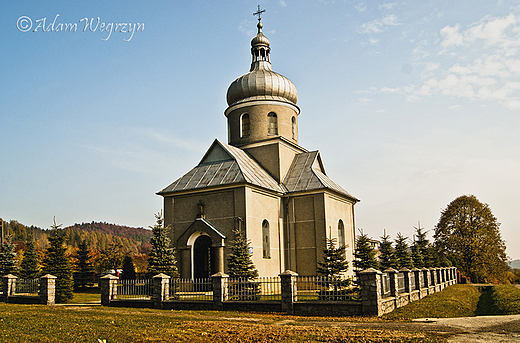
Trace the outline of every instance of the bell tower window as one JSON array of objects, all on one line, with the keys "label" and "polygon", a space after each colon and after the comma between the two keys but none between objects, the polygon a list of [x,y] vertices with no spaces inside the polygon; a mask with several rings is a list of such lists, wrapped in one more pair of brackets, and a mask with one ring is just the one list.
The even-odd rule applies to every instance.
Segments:
[{"label": "bell tower window", "polygon": [[268,135],[278,135],[278,125],[277,116],[274,112],[270,112],[269,114],[268,112]]},{"label": "bell tower window", "polygon": [[250,118],[248,113],[244,113],[241,117],[241,133],[240,137],[245,137],[250,135]]},{"label": "bell tower window", "polygon": [[293,115],[292,120],[292,139],[296,140],[296,119]]}]

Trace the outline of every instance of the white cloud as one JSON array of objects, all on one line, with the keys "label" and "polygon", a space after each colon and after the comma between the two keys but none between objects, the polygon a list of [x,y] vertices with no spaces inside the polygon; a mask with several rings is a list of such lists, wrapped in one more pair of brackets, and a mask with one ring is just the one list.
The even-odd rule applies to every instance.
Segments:
[{"label": "white cloud", "polygon": [[[520,53],[520,22],[514,14],[510,14],[500,17],[486,16],[465,28],[458,24],[444,26],[440,31],[440,39],[430,49],[437,47],[440,55],[445,55],[437,61],[432,56],[426,48],[430,46],[428,42],[420,39],[412,53],[416,59],[428,59],[426,63],[414,63],[422,67],[421,76],[422,83],[414,86],[402,86],[399,93],[403,94],[408,101],[416,101],[422,98],[437,95],[442,95],[455,98],[464,98],[474,101],[487,101],[497,103],[511,110],[518,110],[520,106]],[[376,33],[382,30],[384,20],[369,22],[364,28],[366,32]],[[400,89],[396,88],[382,87],[380,92],[390,94],[390,89]],[[386,23],[397,23],[396,18],[386,21]]]},{"label": "white cloud", "polygon": [[396,6],[397,4],[397,2],[393,2],[395,3],[390,3],[382,4],[378,5],[378,8],[381,10],[389,10]]},{"label": "white cloud", "polygon": [[287,5],[286,1],[282,0],[279,2],[280,6],[285,7],[287,7]]},{"label": "white cloud", "polygon": [[370,37],[369,42],[371,45],[377,45],[379,43],[379,39],[371,38]]},{"label": "white cloud", "polygon": [[355,9],[359,11],[360,13],[366,11],[366,5],[362,2],[360,3],[359,3],[355,5]]},{"label": "white cloud", "polygon": [[363,23],[357,31],[364,34],[372,34],[379,33],[386,29],[387,26],[395,26],[402,25],[402,23],[399,23],[396,15],[392,14],[381,18],[373,20],[367,23]]}]

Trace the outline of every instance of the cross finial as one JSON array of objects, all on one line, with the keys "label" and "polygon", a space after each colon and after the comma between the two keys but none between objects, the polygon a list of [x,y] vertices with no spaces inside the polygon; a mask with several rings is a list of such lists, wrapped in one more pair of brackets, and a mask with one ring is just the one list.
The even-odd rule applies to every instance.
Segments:
[{"label": "cross finial", "polygon": [[254,16],[258,16],[258,20],[260,23],[261,19],[261,14],[267,11],[265,9],[261,9],[260,5],[258,5],[258,9],[257,12],[253,13]]}]

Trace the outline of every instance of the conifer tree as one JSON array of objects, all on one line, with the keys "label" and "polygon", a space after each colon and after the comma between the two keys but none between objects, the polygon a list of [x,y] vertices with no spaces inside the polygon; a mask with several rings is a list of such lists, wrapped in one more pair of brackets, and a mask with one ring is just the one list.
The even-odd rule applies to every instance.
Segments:
[{"label": "conifer tree", "polygon": [[57,302],[66,302],[72,299],[74,295],[73,290],[74,281],[73,280],[73,271],[71,262],[69,258],[66,254],[65,237],[61,229],[60,230],[61,225],[56,225],[55,219],[54,221],[51,233],[48,238],[50,246],[45,251],[43,262],[43,274],[50,274],[56,277],[55,293]]},{"label": "conifer tree", "polygon": [[345,256],[345,246],[340,246],[336,247],[337,238],[327,238],[326,246],[323,250],[324,254],[324,261],[318,263],[317,273],[334,279],[339,279],[342,273],[348,270],[348,262]]},{"label": "conifer tree", "polygon": [[371,240],[368,235],[360,231],[360,235],[357,236],[356,247],[354,255],[355,256],[354,265],[358,272],[362,271],[369,268],[379,269],[379,264],[376,258],[376,252],[371,244]]},{"label": "conifer tree", "polygon": [[410,269],[414,267],[413,262],[409,249],[408,242],[407,244],[408,237],[404,237],[401,233],[398,233],[395,242],[395,254],[398,265],[398,269],[406,268]]},{"label": "conifer tree", "polygon": [[250,253],[249,254],[250,241],[246,240],[244,236],[243,230],[239,228],[233,231],[235,235],[235,238],[232,242],[231,252],[228,261],[228,273],[231,278],[237,278],[254,279],[259,275],[252,261]]},{"label": "conifer tree", "polygon": [[93,285],[93,276],[94,270],[93,265],[90,258],[90,252],[84,239],[79,245],[78,250],[75,257],[78,261],[76,266],[77,272],[74,276],[74,284],[76,288],[84,288]]},{"label": "conifer tree", "polygon": [[397,269],[398,265],[397,266],[397,261],[395,255],[395,251],[392,245],[392,242],[389,235],[386,235],[386,231],[385,234],[381,237],[381,241],[379,247],[380,254],[379,258],[379,262],[381,270],[385,270],[391,268]]},{"label": "conifer tree", "polygon": [[[416,233],[416,243],[421,252],[423,260],[423,267],[428,268],[433,267],[434,263],[433,248],[427,238],[427,231],[423,232],[423,228],[421,228],[419,223],[418,227],[415,227]],[[417,266],[416,266],[418,268],[422,268]]]},{"label": "conifer tree", "polygon": [[10,238],[6,238],[1,245],[0,260],[0,276],[8,275],[9,274],[16,275],[18,271],[17,261],[16,258],[15,245],[10,242]]},{"label": "conifer tree", "polygon": [[260,275],[258,273],[253,263],[249,252],[250,248],[250,241],[246,239],[243,231],[239,225],[239,228],[233,231],[235,235],[235,238],[232,242],[231,252],[228,261],[228,273],[231,278],[235,279],[240,278],[244,282],[241,284],[232,284],[229,288],[229,294],[232,299],[239,300],[258,300],[260,291],[260,284],[252,280]]},{"label": "conifer tree", "polygon": [[26,249],[24,253],[19,274],[20,278],[25,279],[33,279],[37,278],[41,276],[41,270],[38,259],[35,249],[34,244],[32,240],[26,243]]},{"label": "conifer tree", "polygon": [[126,279],[135,279],[136,275],[135,268],[132,256],[129,254],[124,257],[123,261],[123,265],[122,274],[121,278]]},{"label": "conifer tree", "polygon": [[411,247],[411,255],[414,267],[419,269],[424,267],[424,261],[422,251],[417,241],[414,241],[413,245]]},{"label": "conifer tree", "polygon": [[171,226],[164,227],[163,224],[162,211],[155,215],[156,219],[156,223],[153,227],[149,227],[152,229],[153,235],[150,239],[150,243],[152,247],[149,253],[148,262],[148,274],[152,277],[160,273],[166,274],[173,278],[179,277],[178,269],[176,265],[175,250],[171,246],[171,239],[167,236]]}]

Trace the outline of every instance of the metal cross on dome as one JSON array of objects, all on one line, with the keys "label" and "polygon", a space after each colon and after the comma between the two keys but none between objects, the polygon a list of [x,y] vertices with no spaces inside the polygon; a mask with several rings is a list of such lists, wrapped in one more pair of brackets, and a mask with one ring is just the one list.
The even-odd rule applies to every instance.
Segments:
[{"label": "metal cross on dome", "polygon": [[261,14],[267,11],[265,9],[261,9],[260,5],[258,5],[258,9],[257,12],[253,13],[254,16],[258,16],[258,20],[260,23],[261,19]]}]

